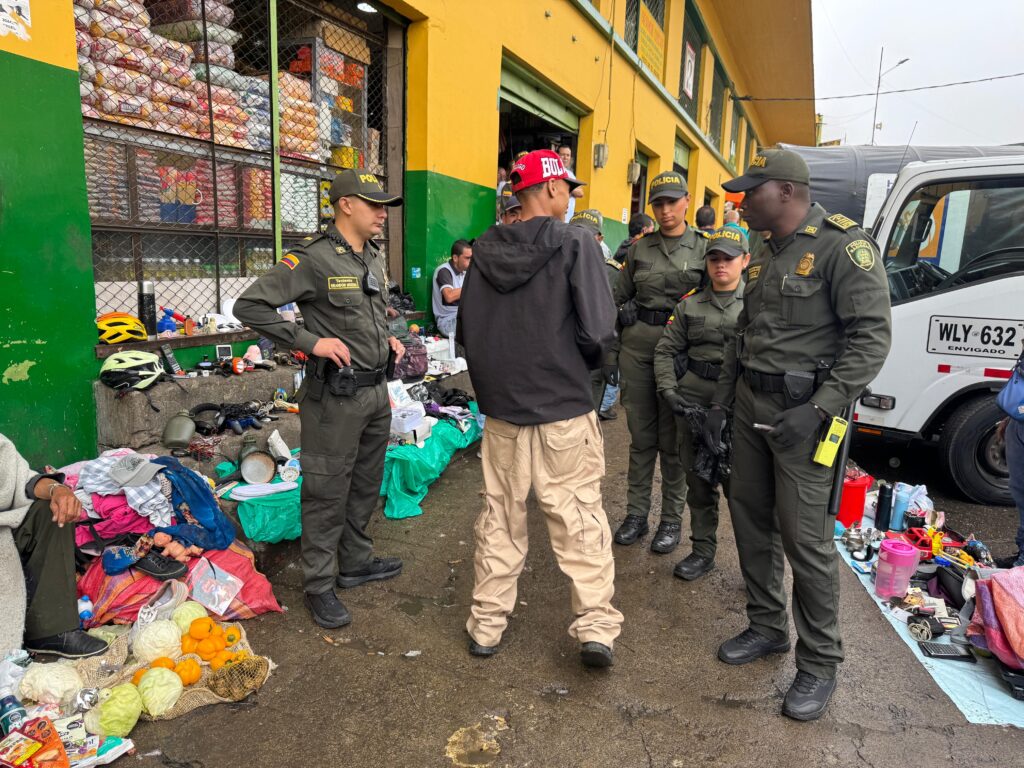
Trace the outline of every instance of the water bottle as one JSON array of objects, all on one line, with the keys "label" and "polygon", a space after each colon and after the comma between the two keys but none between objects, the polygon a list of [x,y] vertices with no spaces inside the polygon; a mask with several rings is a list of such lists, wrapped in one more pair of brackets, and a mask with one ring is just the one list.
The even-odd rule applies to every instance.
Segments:
[{"label": "water bottle", "polygon": [[891,485],[884,483],[879,485],[875,519],[875,528],[880,531],[884,532],[889,529],[892,508],[893,494],[893,489]]},{"label": "water bottle", "polygon": [[138,304],[139,318],[146,330],[147,334],[149,340],[156,340],[157,326],[155,295],[155,284],[149,280],[139,281],[138,298]]},{"label": "water bottle", "polygon": [[0,732],[4,736],[23,725],[27,718],[27,712],[20,702],[14,695],[11,689],[7,687],[0,689]]},{"label": "water bottle", "polygon": [[94,607],[92,602],[88,595],[85,595],[78,599],[78,613],[80,618],[80,622],[82,625],[94,617]]}]

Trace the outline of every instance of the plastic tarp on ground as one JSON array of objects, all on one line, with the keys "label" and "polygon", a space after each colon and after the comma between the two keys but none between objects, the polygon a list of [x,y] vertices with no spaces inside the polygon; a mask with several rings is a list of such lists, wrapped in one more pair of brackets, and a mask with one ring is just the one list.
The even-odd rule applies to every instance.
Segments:
[{"label": "plastic tarp on ground", "polygon": [[[430,486],[442,473],[456,451],[470,446],[479,439],[482,431],[476,419],[469,419],[466,423],[469,428],[464,432],[447,421],[439,421],[433,428],[430,436],[421,448],[414,445],[395,446],[388,449],[381,495],[387,498],[384,512],[386,517],[399,519],[421,515],[420,503],[426,495]],[[469,405],[475,416],[478,412],[478,405],[472,401]]]},{"label": "plastic tarp on ground", "polygon": [[868,575],[863,575],[852,569],[852,560],[845,547],[837,543],[837,548],[841,556],[879,607],[883,614],[920,662],[969,722],[979,724],[1010,725],[1024,729],[1024,702],[1015,700],[1011,695],[1006,684],[1000,677],[995,660],[982,658],[976,663],[929,658],[919,650],[918,643],[910,634],[907,625],[892,615],[885,601],[875,595],[874,586]]}]

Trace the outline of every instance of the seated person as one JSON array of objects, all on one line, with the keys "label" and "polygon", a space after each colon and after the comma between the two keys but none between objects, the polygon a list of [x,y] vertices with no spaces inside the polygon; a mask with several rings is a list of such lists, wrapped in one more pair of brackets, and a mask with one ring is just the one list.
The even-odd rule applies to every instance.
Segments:
[{"label": "seated person", "polygon": [[31,652],[52,654],[69,658],[82,658],[104,653],[108,644],[80,630],[76,591],[74,530],[82,509],[81,504],[69,487],[63,485],[63,474],[34,474],[8,438],[0,433],[0,611],[5,619],[0,629],[0,649],[24,647]]},{"label": "seated person", "polygon": [[457,313],[464,280],[472,259],[472,246],[467,240],[461,239],[452,244],[450,259],[434,271],[432,287],[432,306],[439,333],[447,338],[455,334]]}]

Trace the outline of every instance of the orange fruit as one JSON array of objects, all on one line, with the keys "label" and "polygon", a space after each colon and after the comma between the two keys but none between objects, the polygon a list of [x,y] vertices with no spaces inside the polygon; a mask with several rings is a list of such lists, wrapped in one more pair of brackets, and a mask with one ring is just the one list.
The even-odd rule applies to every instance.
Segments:
[{"label": "orange fruit", "polygon": [[190,625],[189,634],[194,638],[200,641],[210,637],[213,631],[215,624],[209,617],[196,618]]},{"label": "orange fruit", "polygon": [[187,634],[182,636],[181,645],[182,653],[185,654],[195,653],[199,641]]},{"label": "orange fruit", "polygon": [[148,671],[148,667],[142,667],[135,672],[131,681],[132,684],[138,686],[141,679],[144,674]]},{"label": "orange fruit", "polygon": [[151,662],[150,668],[160,668],[173,669],[175,665],[175,661],[168,657],[159,657]]}]

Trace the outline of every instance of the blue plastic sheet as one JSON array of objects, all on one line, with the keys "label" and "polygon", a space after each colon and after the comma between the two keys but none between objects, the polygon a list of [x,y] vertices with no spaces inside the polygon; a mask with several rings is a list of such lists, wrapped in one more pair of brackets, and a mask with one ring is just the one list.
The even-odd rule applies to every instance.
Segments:
[{"label": "blue plastic sheet", "polygon": [[883,614],[920,662],[969,722],[980,724],[1011,725],[1024,729],[1024,702],[1015,700],[1010,694],[1007,684],[999,676],[997,664],[994,659],[979,658],[977,664],[948,660],[934,659],[925,655],[919,650],[918,643],[911,635],[906,624],[891,614],[885,601],[875,595],[874,586],[868,575],[863,575],[852,569],[852,560],[845,547],[837,543],[837,548],[841,556],[879,607]]}]

